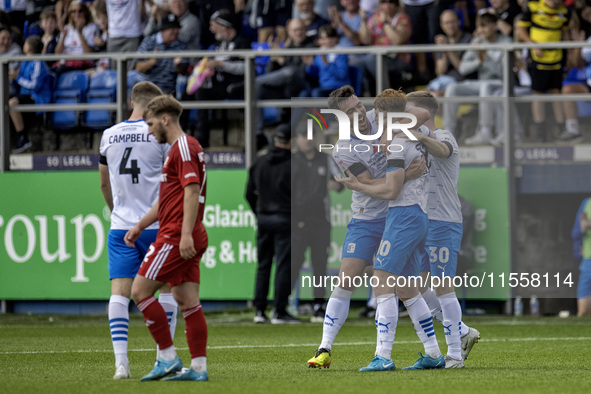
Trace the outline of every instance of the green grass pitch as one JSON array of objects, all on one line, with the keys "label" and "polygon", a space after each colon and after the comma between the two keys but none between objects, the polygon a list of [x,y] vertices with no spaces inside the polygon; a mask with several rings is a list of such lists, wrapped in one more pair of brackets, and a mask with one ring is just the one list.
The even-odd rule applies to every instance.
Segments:
[{"label": "green grass pitch", "polygon": [[[306,323],[298,326],[258,326],[251,323],[252,312],[207,313],[209,330],[208,361],[209,382],[156,382],[140,383],[139,378],[151,370],[154,360],[154,344],[140,316],[133,315],[130,323],[129,348],[132,379],[124,381],[111,380],[115,368],[106,316],[100,317],[32,316],[0,315],[0,393],[167,393],[315,393],[482,393],[521,393],[526,392],[591,393],[591,318],[558,318],[466,317],[465,322],[481,331],[482,339],[474,348],[463,370],[400,371],[400,368],[413,364],[422,348],[407,318],[402,318],[398,326],[393,355],[397,371],[359,374],[358,369],[368,364],[375,348],[375,329],[371,321],[351,317],[341,331],[333,348],[333,361],[330,369],[308,369],[306,363],[314,354],[321,337],[322,325]],[[183,332],[185,323],[179,318],[176,334],[178,352],[186,366],[190,358]],[[436,324],[440,347],[445,352],[446,347],[441,326]]]}]

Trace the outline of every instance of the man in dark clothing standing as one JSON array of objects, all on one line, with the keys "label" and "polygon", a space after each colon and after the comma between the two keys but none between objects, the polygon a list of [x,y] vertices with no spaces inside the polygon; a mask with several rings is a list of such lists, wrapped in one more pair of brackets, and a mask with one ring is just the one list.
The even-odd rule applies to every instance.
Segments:
[{"label": "man in dark clothing standing", "polygon": [[[340,175],[340,171],[332,157],[317,151],[317,145],[314,140],[308,140],[306,134],[306,128],[298,128],[296,139],[297,151],[292,157],[292,189],[293,193],[292,230],[292,290],[299,277],[301,268],[305,258],[305,252],[309,247],[314,276],[321,280],[326,277],[331,231],[329,190],[341,191],[344,187],[333,180],[333,176]],[[314,298],[312,322],[323,322],[325,317],[324,300],[326,289],[320,286],[314,288]]]},{"label": "man in dark clothing standing", "polygon": [[275,311],[270,322],[274,324],[299,323],[299,320],[287,313],[288,298],[291,291],[291,217],[291,130],[288,124],[278,126],[273,135],[273,141],[274,145],[267,154],[258,158],[250,169],[246,190],[246,199],[257,217],[258,224],[257,241],[258,267],[256,281],[254,302],[256,309],[255,323],[266,323],[270,321],[265,314],[273,256],[276,258],[275,282],[274,286],[275,294],[274,299]]}]

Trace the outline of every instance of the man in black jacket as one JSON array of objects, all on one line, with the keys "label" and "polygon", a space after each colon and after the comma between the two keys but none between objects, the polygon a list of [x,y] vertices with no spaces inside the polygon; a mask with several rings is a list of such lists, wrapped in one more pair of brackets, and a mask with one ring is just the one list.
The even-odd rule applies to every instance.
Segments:
[{"label": "man in black jacket", "polygon": [[254,303],[256,310],[255,323],[266,323],[270,321],[265,314],[273,256],[276,260],[275,281],[274,285],[275,293],[274,297],[275,311],[270,322],[274,324],[299,323],[299,320],[287,313],[288,298],[291,291],[291,185],[291,130],[288,124],[278,126],[273,135],[273,141],[274,145],[267,154],[258,158],[250,169],[246,190],[246,199],[257,217],[258,224],[257,243],[258,268],[257,272]]},{"label": "man in black jacket", "polygon": [[[310,248],[310,258],[313,269],[314,277],[321,281],[326,276],[331,234],[329,190],[341,191],[345,187],[333,180],[333,176],[339,176],[340,172],[333,158],[327,154],[317,151],[317,145],[314,140],[307,140],[305,126],[297,129],[296,141],[297,151],[292,157],[292,189],[293,193],[292,226],[292,272],[291,276],[293,288],[300,275],[300,270],[303,264],[306,250]],[[324,299],[326,291],[325,287],[314,287],[314,298],[312,322],[321,323],[325,319]]]}]

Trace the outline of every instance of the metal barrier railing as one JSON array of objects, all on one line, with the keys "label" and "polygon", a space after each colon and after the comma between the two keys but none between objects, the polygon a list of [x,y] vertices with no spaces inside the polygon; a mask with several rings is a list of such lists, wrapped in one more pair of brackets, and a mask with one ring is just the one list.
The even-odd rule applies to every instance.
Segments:
[{"label": "metal barrier railing", "polygon": [[[247,168],[251,165],[255,157],[255,112],[257,107],[288,107],[298,104],[288,100],[256,100],[255,91],[255,58],[262,56],[293,56],[316,55],[319,49],[303,49],[299,50],[283,49],[275,49],[266,51],[241,50],[235,51],[215,52],[215,56],[230,56],[245,59],[245,99],[240,101],[214,101],[196,102],[186,101],[182,102],[184,108],[243,108],[245,112],[245,151]],[[116,70],[127,70],[127,62],[140,58],[164,58],[175,57],[196,58],[214,55],[212,51],[188,51],[180,52],[91,54],[66,56],[58,55],[20,56],[0,57],[0,102],[3,106],[0,112],[0,173],[8,170],[10,153],[8,103],[8,66],[10,62],[38,59],[49,61],[76,59],[98,60],[106,57],[112,59]],[[510,100],[521,102],[591,100],[591,94],[581,95],[524,96],[513,98],[513,77],[509,78],[513,69],[513,56],[506,56],[513,51],[532,48],[549,49],[556,48],[571,49],[589,46],[589,42],[561,42],[540,44],[509,43],[478,45],[478,50],[499,50],[504,52],[502,71],[504,88],[502,97],[488,98],[473,97],[469,99],[471,103],[489,100],[502,102],[504,111],[503,126],[504,130],[511,130],[512,106]],[[386,57],[390,54],[411,52],[415,53],[472,50],[476,47],[471,44],[450,44],[446,45],[425,45],[378,47],[362,47],[323,49],[323,53],[348,54],[371,54],[377,56],[376,69],[376,91],[380,92],[387,86]],[[516,259],[515,243],[516,205],[516,193],[515,188],[516,168],[514,160],[514,141],[510,133],[505,133],[504,153],[504,165],[507,171],[508,183],[509,223],[511,263]],[[23,112],[100,109],[117,110],[117,122],[123,121],[127,111],[127,89],[117,89],[117,104],[104,104],[90,105],[86,104],[66,105],[20,105],[12,108]],[[127,72],[118,72],[116,84],[120,87],[127,87]],[[443,98],[442,102],[465,102],[466,98]],[[308,100],[305,105],[324,104],[325,100]]]},{"label": "metal barrier railing", "polygon": [[[256,107],[272,107],[287,108],[297,104],[290,100],[256,100],[254,89],[255,68],[254,59],[261,56],[293,56],[316,55],[319,49],[275,49],[263,51],[247,50],[216,52],[216,56],[231,56],[245,59],[245,100],[225,101],[182,101],[184,109],[203,108],[241,108],[245,110],[245,149],[247,166],[251,165],[256,153],[254,144],[255,114]],[[0,114],[0,172],[6,171],[8,167],[10,148],[8,121],[8,63],[36,59],[51,61],[78,59],[96,60],[107,57],[113,61],[116,70],[127,70],[127,63],[135,59],[180,57],[193,58],[212,56],[212,51],[188,51],[182,52],[134,53],[122,53],[70,55],[9,56],[0,58],[0,100],[4,109]],[[471,44],[449,44],[445,45],[424,45],[381,47],[359,47],[323,49],[323,53],[362,54],[371,54],[377,56],[376,91],[381,91],[387,86],[386,57],[391,54],[409,52],[440,52],[452,50],[472,50],[476,47]],[[122,121],[127,113],[127,89],[117,89],[117,100],[115,104],[35,105],[19,105],[10,109],[25,112],[72,110],[82,111],[96,109],[113,110],[117,112],[117,122]],[[588,46],[588,42],[562,42],[541,44],[508,43],[479,45],[478,50],[500,50],[506,54],[512,51],[533,48],[561,48],[568,49]],[[504,56],[503,69],[505,88],[503,96],[489,99],[503,102],[509,111],[509,99],[513,95],[509,85],[513,78],[506,78],[512,70],[512,56]],[[516,101],[558,101],[591,100],[591,95],[547,96],[520,96]],[[127,86],[127,76],[125,72],[118,72],[118,86]],[[442,98],[443,102],[465,102],[465,98]],[[487,98],[471,98],[470,102],[487,100]],[[320,101],[309,101],[307,105],[324,102]],[[505,165],[510,168],[507,158]],[[510,117],[506,116],[508,126]]]}]

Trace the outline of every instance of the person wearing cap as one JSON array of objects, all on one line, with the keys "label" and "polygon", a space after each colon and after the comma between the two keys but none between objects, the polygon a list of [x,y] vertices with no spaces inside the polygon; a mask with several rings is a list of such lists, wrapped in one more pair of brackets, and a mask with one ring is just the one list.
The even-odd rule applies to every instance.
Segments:
[{"label": "person wearing cap", "polygon": [[[188,45],[189,49],[194,50],[200,50],[201,23],[197,17],[189,11],[189,0],[167,0],[165,2],[170,10],[170,12],[176,16],[180,24],[180,28],[178,36],[178,40]],[[161,10],[156,6],[154,6],[147,24],[144,30],[144,35],[147,36],[158,32],[159,26],[158,19],[159,15],[158,10]]]},{"label": "person wearing cap", "polygon": [[[196,93],[195,97],[196,101],[213,100],[240,99],[244,98],[244,89],[229,91],[228,86],[244,80],[245,61],[241,58],[229,56],[217,56],[213,53],[206,66],[215,71],[214,75],[206,80]],[[213,51],[230,51],[244,49],[250,49],[250,43],[248,39],[237,34],[239,26],[234,13],[227,9],[223,9],[211,15],[210,24],[210,31],[215,34],[216,43],[209,49]],[[204,148],[209,147],[209,137],[211,124],[210,112],[206,110],[200,110],[197,116],[197,138]]]},{"label": "person wearing cap", "polygon": [[274,290],[274,302],[275,310],[272,316],[271,323],[276,324],[288,324],[301,322],[287,312],[288,300],[291,290],[291,136],[290,124],[282,124],[273,132],[273,144],[268,153],[258,158],[250,169],[246,189],[245,197],[257,218],[257,254],[258,266],[256,279],[254,304],[256,309],[255,323],[268,323],[269,321],[265,313],[273,258],[275,257],[276,263]]},{"label": "person wearing cap", "polygon": [[[145,78],[156,85],[162,90],[164,94],[169,94],[174,92],[176,87],[177,74],[185,75],[187,70],[188,60],[181,58],[151,58],[149,59],[138,59],[135,65],[136,71],[145,74]],[[166,51],[183,51],[188,49],[187,45],[177,39],[179,34],[180,24],[177,17],[173,14],[167,14],[161,20],[159,32],[145,38],[140,45],[138,49],[138,53],[154,53]]]}]

